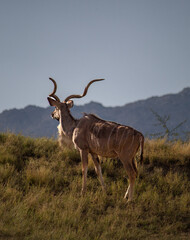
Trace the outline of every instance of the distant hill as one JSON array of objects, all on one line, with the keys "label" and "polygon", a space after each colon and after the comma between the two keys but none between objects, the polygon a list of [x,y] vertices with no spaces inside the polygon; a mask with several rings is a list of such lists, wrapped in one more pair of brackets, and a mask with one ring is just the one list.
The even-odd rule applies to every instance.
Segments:
[{"label": "distant hill", "polygon": [[[74,106],[72,110],[73,115],[77,118],[81,117],[83,112],[88,113],[93,113],[106,120],[114,121],[123,124],[131,126],[142,132],[145,136],[149,136],[151,134],[157,133],[163,130],[158,124],[158,120],[152,112],[151,109],[162,117],[169,115],[170,119],[168,123],[169,128],[174,128],[181,122],[185,120],[187,121],[178,129],[179,134],[184,137],[185,133],[190,132],[190,88],[186,88],[176,94],[169,94],[158,97],[152,97],[145,100],[142,100],[127,104],[123,106],[113,107],[104,107],[102,104],[94,102],[79,106]],[[16,133],[20,133],[26,136],[39,137],[45,136],[48,137],[56,136],[58,122],[51,119],[50,115],[53,110],[52,107],[43,108],[35,106],[28,106],[23,109],[4,110],[0,115],[0,132],[10,131]]]}]

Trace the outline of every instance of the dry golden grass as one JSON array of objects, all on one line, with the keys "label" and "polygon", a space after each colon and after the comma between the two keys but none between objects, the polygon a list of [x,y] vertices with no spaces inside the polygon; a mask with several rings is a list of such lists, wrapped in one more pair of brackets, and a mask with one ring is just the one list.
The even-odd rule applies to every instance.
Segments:
[{"label": "dry golden grass", "polygon": [[168,142],[164,140],[146,140],[144,166],[138,166],[139,174],[136,184],[135,198],[133,202],[128,203],[123,198],[128,182],[126,174],[120,162],[112,159],[107,159],[102,162],[102,169],[107,188],[107,194],[103,194],[92,163],[89,164],[88,181],[88,191],[84,197],[80,197],[81,183],[81,167],[79,154],[76,150],[65,148],[60,150],[56,141],[52,139],[35,139],[9,134],[0,134],[0,239],[21,239],[34,240],[51,239],[55,240],[86,239],[115,239],[119,240],[138,239],[164,239],[168,240],[189,239],[190,218],[190,186],[189,182],[190,172],[190,142]]}]

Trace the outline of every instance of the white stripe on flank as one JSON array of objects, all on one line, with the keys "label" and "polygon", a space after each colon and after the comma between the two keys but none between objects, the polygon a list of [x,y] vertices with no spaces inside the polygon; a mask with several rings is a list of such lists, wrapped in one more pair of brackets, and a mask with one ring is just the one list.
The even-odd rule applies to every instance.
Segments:
[{"label": "white stripe on flank", "polygon": [[122,150],[125,144],[128,139],[128,135],[129,129],[126,129],[126,127],[124,133],[126,133],[124,142],[121,148]]},{"label": "white stripe on flank", "polygon": [[[100,138],[98,136],[100,130],[102,126],[101,125],[96,127],[98,127],[98,129],[96,138],[96,142],[97,148],[100,148],[100,144],[99,140]],[[98,123],[100,122],[99,120]]]},{"label": "white stripe on flank", "polygon": [[[92,142],[95,147],[95,149],[101,148],[100,147],[99,139],[100,139],[98,136],[100,130],[102,126],[101,125],[99,126],[96,124],[100,122],[102,121],[98,121],[97,123],[96,122],[92,130],[92,134],[91,138]],[[97,132],[96,130],[97,133],[95,134],[95,129],[98,128]],[[104,126],[104,123],[103,124]]]},{"label": "white stripe on flank", "polygon": [[117,125],[117,130],[115,140],[115,141],[117,144],[118,134],[119,129]]},{"label": "white stripe on flank", "polygon": [[134,141],[134,132],[132,136],[132,141],[129,148],[129,155],[131,153],[131,149]]},{"label": "white stripe on flank", "polygon": [[[121,144],[123,137],[125,133],[125,128],[124,130],[121,137],[120,141],[119,146],[121,146]],[[120,149],[121,151],[121,148]]]},{"label": "white stripe on flank", "polygon": [[108,139],[107,143],[107,147],[109,150],[109,145],[111,136],[113,132],[113,130],[118,126],[114,126],[112,129],[112,131],[111,131],[109,136]]}]

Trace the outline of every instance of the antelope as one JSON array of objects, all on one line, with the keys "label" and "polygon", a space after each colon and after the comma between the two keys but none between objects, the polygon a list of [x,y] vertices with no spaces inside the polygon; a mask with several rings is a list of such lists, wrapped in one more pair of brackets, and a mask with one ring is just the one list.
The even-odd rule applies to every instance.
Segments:
[{"label": "antelope", "polygon": [[92,83],[104,80],[105,79],[95,79],[89,82],[82,95],[71,95],[65,98],[65,100],[61,102],[59,98],[55,95],[57,88],[56,80],[49,78],[53,82],[54,86],[53,92],[49,95],[48,100],[50,105],[55,107],[55,109],[51,115],[53,119],[57,119],[59,122],[59,131],[71,140],[74,144],[75,148],[79,150],[82,164],[82,188],[81,192],[82,196],[86,192],[86,188],[88,164],[88,154],[92,155],[92,159],[103,190],[106,191],[105,183],[103,179],[99,156],[111,158],[119,158],[123,165],[127,173],[129,180],[129,185],[123,198],[128,198],[128,202],[132,200],[133,196],[135,180],[138,173],[135,160],[135,156],[140,148],[140,161],[142,164],[143,158],[143,154],[144,138],[143,134],[131,127],[108,121],[102,119],[93,114],[87,114],[85,113],[83,117],[79,119],[75,119],[70,112],[70,110],[73,106],[73,98],[83,98],[87,93],[88,89]]}]

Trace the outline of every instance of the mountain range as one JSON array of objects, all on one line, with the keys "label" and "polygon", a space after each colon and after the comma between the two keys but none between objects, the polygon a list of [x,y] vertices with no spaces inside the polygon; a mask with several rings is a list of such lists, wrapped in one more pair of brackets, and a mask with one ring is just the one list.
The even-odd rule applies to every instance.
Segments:
[{"label": "mountain range", "polygon": [[[83,105],[77,106],[77,105],[72,108],[72,113],[74,117],[79,118],[85,113],[93,113],[104,119],[130,126],[142,132],[146,136],[158,136],[158,133],[166,133],[167,129],[176,133],[183,137],[190,133],[190,89],[189,87],[176,94],[169,94],[162,96],[157,96],[142,100],[116,107],[104,107],[101,103],[93,102]],[[19,133],[26,136],[37,137],[56,137],[58,122],[50,117],[51,113],[54,109],[51,107],[44,108],[30,105],[22,109],[12,109],[3,111],[0,115],[0,132],[5,132],[9,131],[15,133]]]}]

